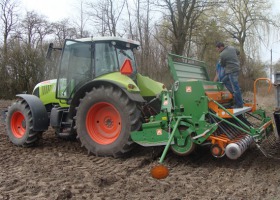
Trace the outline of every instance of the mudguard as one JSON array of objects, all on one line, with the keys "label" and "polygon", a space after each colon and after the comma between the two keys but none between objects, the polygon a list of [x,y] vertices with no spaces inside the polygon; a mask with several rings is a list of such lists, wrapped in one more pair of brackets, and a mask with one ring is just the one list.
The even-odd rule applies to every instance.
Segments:
[{"label": "mudguard", "polygon": [[32,114],[33,122],[33,130],[36,131],[43,131],[47,130],[49,125],[49,121],[48,114],[44,105],[40,99],[37,96],[28,94],[19,94],[15,96],[22,98],[25,100],[29,106]]},{"label": "mudguard", "polygon": [[76,110],[75,109],[77,105],[78,107],[81,98],[83,98],[85,93],[91,91],[93,87],[97,87],[101,85],[106,85],[110,84],[115,86],[119,88],[124,92],[127,94],[128,98],[132,100],[133,101],[140,102],[144,103],[145,101],[141,95],[139,94],[141,93],[132,93],[126,90],[124,87],[117,83],[113,81],[103,80],[95,80],[86,84],[80,88],[78,90],[74,95],[74,96],[71,102],[69,113],[69,117],[71,118],[76,115],[75,114]]}]

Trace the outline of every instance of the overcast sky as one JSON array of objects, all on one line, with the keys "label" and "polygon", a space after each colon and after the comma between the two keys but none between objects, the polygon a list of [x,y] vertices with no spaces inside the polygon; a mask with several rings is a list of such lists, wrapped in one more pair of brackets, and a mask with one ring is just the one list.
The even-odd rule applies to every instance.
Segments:
[{"label": "overcast sky", "polygon": [[[75,8],[79,7],[81,0],[21,0],[24,8],[27,12],[33,10],[40,14],[47,16],[50,21],[53,22],[61,20],[65,18],[68,18],[75,17]],[[279,36],[275,36],[271,39],[270,44],[265,45],[261,43],[262,47],[261,57],[263,61],[267,61],[270,62],[271,56],[271,48],[272,50],[272,58],[274,63],[280,59],[280,40]],[[273,3],[272,9],[273,7],[272,13],[280,13],[280,0],[271,0]]]},{"label": "overcast sky", "polygon": [[[273,63],[279,60],[280,60],[280,34],[277,32],[276,34],[275,32],[270,40],[269,44],[266,45],[262,44],[263,47],[261,48],[263,49],[262,52],[261,57],[263,61],[267,61],[270,65],[271,59],[271,49],[272,51],[272,57]],[[280,14],[280,1],[278,0],[271,0],[271,1],[273,4],[272,9],[272,13],[275,14]]]},{"label": "overcast sky", "polygon": [[21,0],[23,6],[26,11],[31,11],[33,10],[40,14],[47,16],[49,20],[53,22],[58,21],[65,18],[71,18],[71,14],[72,16],[74,12],[75,14],[75,6],[79,5],[80,0]]}]

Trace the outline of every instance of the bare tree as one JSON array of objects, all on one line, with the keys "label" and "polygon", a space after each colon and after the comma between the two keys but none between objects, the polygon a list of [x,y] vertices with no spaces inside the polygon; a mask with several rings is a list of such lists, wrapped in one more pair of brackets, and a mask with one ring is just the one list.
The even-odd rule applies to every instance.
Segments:
[{"label": "bare tree", "polygon": [[[186,1],[176,0],[157,0],[157,6],[165,12],[164,15],[165,22],[170,22],[171,26],[167,24],[163,24],[163,26],[167,25],[169,30],[172,34],[172,38],[169,39],[172,41],[172,52],[179,55],[184,55],[185,51],[188,57],[189,53],[193,31],[196,25],[196,23],[201,14],[203,13],[209,4],[207,1],[199,0],[190,0]],[[187,53],[185,50],[187,48]]]},{"label": "bare tree", "polygon": [[42,19],[39,23],[37,27],[36,26],[36,31],[38,35],[38,40],[36,46],[36,47],[40,48],[42,55],[44,52],[44,41],[45,37],[53,33],[53,30],[52,30],[50,22],[44,19]]},{"label": "bare tree", "polygon": [[25,18],[22,20],[21,25],[22,36],[22,40],[30,46],[36,48],[36,46],[38,43],[42,43],[42,39],[48,34],[51,33],[50,27],[49,23],[45,20],[44,20],[46,17],[42,15],[40,15],[34,11],[30,11],[32,12],[27,12]]},{"label": "bare tree", "polygon": [[122,13],[125,6],[125,1],[123,0],[119,1],[107,0],[102,0],[104,1],[99,1],[95,3],[87,3],[88,7],[88,9],[93,10],[88,14],[91,16],[95,19],[95,23],[98,28],[99,32],[102,36],[108,34],[111,36],[117,36],[118,33],[117,30],[118,23],[120,19]]},{"label": "bare tree", "polygon": [[[8,40],[12,32],[14,31],[18,21],[18,1],[14,0],[0,0],[0,8],[1,20],[0,22],[1,26],[1,31],[3,38],[3,50],[0,56],[0,91],[4,91],[1,93],[5,96],[6,94],[10,92],[7,90],[9,86],[8,81]],[[6,93],[3,92],[6,91]]]},{"label": "bare tree", "polygon": [[151,22],[150,15],[150,11],[151,13],[150,6],[150,0],[145,1],[137,0],[136,3],[136,12],[137,24],[138,34],[140,42],[142,49],[141,53],[140,62],[143,73],[148,73],[149,69],[151,58],[151,57],[150,50],[151,52],[150,42],[151,38],[150,37],[151,32],[150,29],[150,20]]},{"label": "bare tree", "polygon": [[46,74],[51,73],[51,71],[48,71],[44,68],[45,64],[45,45],[44,41],[45,37],[51,33],[50,24],[45,18],[47,17],[38,14],[34,11],[26,12],[26,15],[21,22],[21,26],[20,26],[15,34],[9,40],[9,52],[8,50],[9,57],[8,68],[7,72],[9,76],[9,86],[12,92],[21,92],[27,90],[28,92],[32,92],[32,89],[36,84],[44,79]]},{"label": "bare tree", "polygon": [[232,1],[230,0],[226,0],[224,6],[221,6],[219,12],[216,12],[220,14],[220,20],[224,29],[232,38],[236,39],[239,45],[240,49],[240,58],[241,62],[242,72],[246,74],[247,69],[246,68],[246,60],[245,47],[246,41],[251,40],[255,41],[264,42],[262,37],[260,33],[260,26],[262,31],[269,30],[269,25],[276,25],[276,22],[272,19],[268,17],[270,16],[269,12],[271,9],[271,5],[268,0],[236,0]]},{"label": "bare tree", "polygon": [[58,45],[61,46],[63,45],[65,39],[67,38],[71,39],[76,37],[77,33],[76,29],[69,26],[69,19],[65,19],[54,23],[52,23],[52,28],[53,32],[55,35],[55,40]]},{"label": "bare tree", "polygon": [[76,18],[78,19],[73,21],[73,22],[77,30],[77,38],[89,37],[89,33],[86,29],[87,22],[89,21],[89,17],[86,10],[85,9],[85,4],[83,0],[81,0],[79,5],[76,10],[79,10],[79,16]]},{"label": "bare tree", "polygon": [[38,50],[34,48],[31,48],[29,44],[25,43],[20,43],[16,40],[10,41],[12,45],[10,49],[9,56],[10,56],[9,63],[9,70],[10,84],[11,90],[13,94],[20,93],[24,91],[28,91],[28,93],[31,93],[33,88],[36,84],[44,79],[44,71],[45,73],[44,64],[44,58]]},{"label": "bare tree", "polygon": [[221,41],[224,41],[228,36],[218,25],[218,23],[216,19],[212,17],[211,16],[212,11],[208,11],[199,19],[198,24],[194,30],[193,31],[193,35],[192,39],[193,43],[196,48],[191,48],[196,50],[194,58],[195,57],[200,60],[202,60],[207,63],[208,67],[208,72],[210,76],[210,77],[214,77],[216,72],[216,65],[218,60],[219,54],[216,50],[216,49],[215,45],[218,37]]},{"label": "bare tree", "polygon": [[[219,15],[219,19],[224,30],[228,34],[230,39],[226,42],[228,43],[235,44],[239,46],[240,54],[240,58],[241,74],[242,78],[241,80],[241,85],[244,90],[250,90],[253,86],[253,78],[255,73],[260,69],[256,67],[258,66],[255,61],[259,58],[256,56],[256,49],[260,48],[260,44],[265,44],[265,39],[262,35],[269,35],[269,33],[271,26],[278,26],[276,21],[271,18],[270,9],[271,11],[271,5],[269,0],[226,0],[223,5],[218,8],[217,13]],[[264,66],[263,64],[259,66]],[[254,62],[251,60],[254,59]]]},{"label": "bare tree", "polygon": [[[127,21],[128,26],[125,26],[124,30],[129,33],[128,36],[129,34],[129,38],[134,39],[136,38],[136,34],[134,34],[134,28],[133,24],[134,24],[133,20],[133,16],[131,11],[131,7],[129,3],[128,4],[129,0],[125,0],[125,3],[128,16],[128,23]],[[128,31],[127,29],[126,27],[128,27]]]},{"label": "bare tree", "polygon": [[7,52],[7,42],[9,35],[11,32],[15,27],[18,22],[18,1],[14,0],[0,0],[1,12],[1,21],[3,29],[2,31],[3,33],[4,45],[3,50],[4,48],[4,54],[8,53]]}]

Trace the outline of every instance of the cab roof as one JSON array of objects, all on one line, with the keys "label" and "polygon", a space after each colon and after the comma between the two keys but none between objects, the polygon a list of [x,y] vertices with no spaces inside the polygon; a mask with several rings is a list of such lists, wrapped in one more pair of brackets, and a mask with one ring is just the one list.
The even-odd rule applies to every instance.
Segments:
[{"label": "cab roof", "polygon": [[136,47],[140,46],[140,42],[134,40],[122,38],[120,37],[107,36],[109,37],[91,37],[85,38],[75,39],[76,41],[85,42],[90,42],[107,41],[112,41],[119,42],[128,43]]}]

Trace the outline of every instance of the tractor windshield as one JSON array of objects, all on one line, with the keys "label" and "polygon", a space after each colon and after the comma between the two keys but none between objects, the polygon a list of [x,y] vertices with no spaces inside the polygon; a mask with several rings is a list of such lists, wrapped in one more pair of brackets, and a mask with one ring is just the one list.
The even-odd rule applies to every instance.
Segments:
[{"label": "tractor windshield", "polygon": [[126,43],[120,42],[109,42],[105,43],[104,42],[100,43],[96,43],[95,48],[95,70],[96,76],[99,76],[108,73],[119,71],[123,64],[126,59],[130,59],[132,64],[134,74],[135,72],[136,74],[136,66],[134,58],[133,50],[127,47],[126,48]]},{"label": "tractor windshield", "polygon": [[67,99],[71,98],[74,93],[83,85],[87,82],[92,80],[96,77],[98,77],[108,73],[119,72],[125,60],[127,59],[131,60],[132,67],[134,72],[130,75],[133,80],[136,73],[136,66],[134,57],[133,50],[129,43],[121,41],[86,41],[66,40],[65,43],[61,59],[58,82],[57,85],[57,99]]}]

